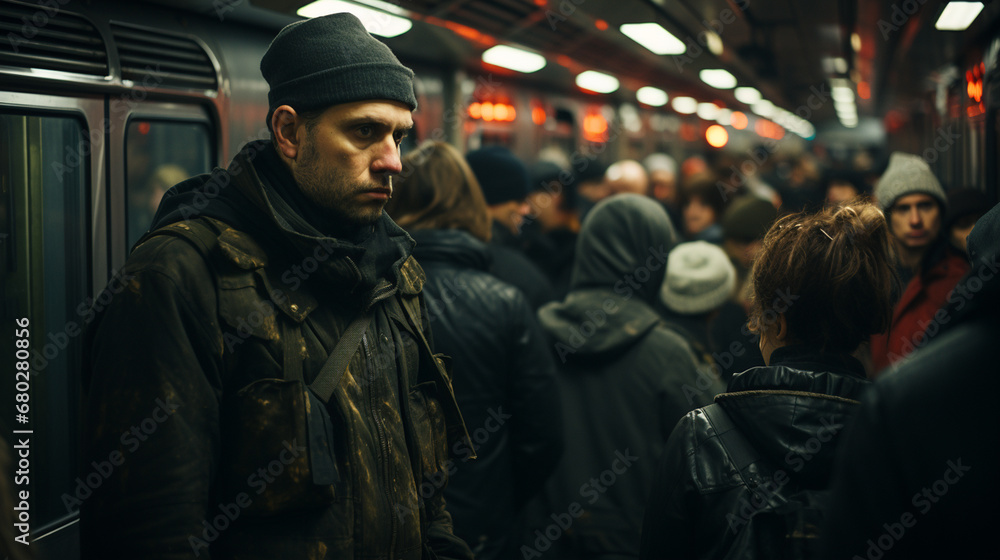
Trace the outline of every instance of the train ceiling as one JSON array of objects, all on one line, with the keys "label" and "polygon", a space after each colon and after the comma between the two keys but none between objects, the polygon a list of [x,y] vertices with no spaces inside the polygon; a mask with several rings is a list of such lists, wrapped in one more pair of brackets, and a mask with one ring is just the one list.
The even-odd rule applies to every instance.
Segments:
[{"label": "train ceiling", "polygon": [[[544,53],[549,62],[542,71],[518,77],[557,89],[573,88],[573,76],[586,69],[600,70],[617,76],[623,87],[612,98],[625,101],[641,86],[650,85],[666,90],[671,96],[688,95],[735,109],[748,109],[728,90],[713,89],[698,78],[700,69],[725,68],[743,85],[755,87],[770,101],[792,112],[808,107],[809,120],[817,124],[836,120],[833,103],[816,101],[830,88],[831,80],[848,79],[857,92],[859,115],[882,119],[891,109],[907,115],[937,84],[927,82],[928,77],[949,80],[940,70],[951,66],[964,74],[970,46],[983,45],[996,28],[1000,2],[991,2],[966,32],[935,31],[934,23],[946,2],[935,0],[631,0],[401,0],[394,3],[409,13],[414,27],[406,34],[385,40],[393,49],[411,59],[482,70],[479,54],[494,44],[511,44]],[[225,5],[233,18],[282,25],[310,0],[176,0],[170,1],[209,14]],[[683,56],[655,55],[619,32],[621,23],[657,22],[689,46]],[[713,30],[721,41],[721,49],[710,50],[707,30]]]}]

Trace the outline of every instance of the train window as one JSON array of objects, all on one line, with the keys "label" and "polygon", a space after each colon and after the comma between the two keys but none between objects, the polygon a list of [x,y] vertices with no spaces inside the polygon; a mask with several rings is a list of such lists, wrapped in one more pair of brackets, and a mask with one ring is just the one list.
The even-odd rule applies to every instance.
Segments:
[{"label": "train window", "polygon": [[148,229],[163,194],[172,186],[194,175],[210,171],[214,160],[210,128],[203,122],[175,122],[163,120],[148,120],[135,118],[129,121],[125,136],[126,156],[126,191],[127,209],[126,216],[127,242],[130,249]]},{"label": "train window", "polygon": [[25,356],[14,354],[15,344],[5,344],[1,358],[4,364],[14,364],[26,356],[31,372],[30,379],[15,386],[18,393],[26,390],[26,397],[17,397],[17,405],[28,405],[14,410],[15,399],[4,399],[2,421],[5,426],[4,437],[11,437],[12,430],[31,430],[30,434],[12,436],[30,439],[30,467],[23,487],[16,481],[15,491],[29,491],[31,528],[36,528],[70,514],[62,498],[73,494],[77,474],[82,334],[87,324],[89,284],[89,132],[77,117],[6,113],[0,112],[0,277],[0,291],[3,320],[0,336],[3,340],[27,339]]}]

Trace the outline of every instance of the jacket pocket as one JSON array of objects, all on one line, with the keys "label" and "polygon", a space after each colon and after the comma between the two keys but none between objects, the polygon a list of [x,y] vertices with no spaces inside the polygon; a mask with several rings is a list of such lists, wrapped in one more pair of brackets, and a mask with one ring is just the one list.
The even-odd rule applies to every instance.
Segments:
[{"label": "jacket pocket", "polygon": [[236,496],[245,492],[252,502],[243,510],[249,515],[269,515],[330,504],[336,500],[335,484],[339,479],[335,458],[332,424],[324,405],[298,380],[260,379],[242,388],[224,405],[223,454],[220,469],[220,489],[223,496]]},{"label": "jacket pocket", "polygon": [[421,465],[425,481],[442,481],[436,485],[439,490],[446,476],[448,458],[447,447],[447,435],[446,422],[438,398],[438,390],[436,381],[427,381],[412,387],[409,393],[409,403],[412,416],[413,427],[420,449]]}]

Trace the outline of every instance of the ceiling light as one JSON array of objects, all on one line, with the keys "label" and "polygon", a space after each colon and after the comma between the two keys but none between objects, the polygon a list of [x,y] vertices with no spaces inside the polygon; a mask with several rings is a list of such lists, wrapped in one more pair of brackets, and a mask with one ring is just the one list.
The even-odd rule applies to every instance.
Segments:
[{"label": "ceiling light", "polygon": [[504,45],[497,45],[485,51],[482,55],[483,62],[524,73],[530,73],[538,71],[546,65],[546,59],[539,54],[516,48]]},{"label": "ceiling light", "polygon": [[677,55],[685,53],[686,47],[682,41],[658,24],[650,22],[651,23],[638,23],[624,24],[620,26],[620,32],[652,52],[659,55]]},{"label": "ceiling light", "polygon": [[706,102],[697,104],[696,112],[699,117],[705,120],[714,120],[718,115],[720,109],[716,104]]},{"label": "ceiling light", "polygon": [[[362,23],[367,31],[372,34],[388,38],[395,37],[409,31],[413,23],[405,17],[400,17],[405,11],[394,6],[383,8],[388,11],[379,10],[340,0],[317,0],[298,9],[296,13],[300,16],[312,18],[336,13],[345,12],[355,15]],[[386,3],[375,0],[366,0],[365,3],[382,5]],[[401,15],[393,15],[387,12],[391,11]]]},{"label": "ceiling light", "polygon": [[704,69],[699,72],[699,76],[702,81],[707,84],[718,89],[733,89],[737,84],[737,79],[730,73],[723,69]]},{"label": "ceiling light", "polygon": [[715,118],[716,122],[721,125],[730,125],[732,117],[732,109],[724,108],[719,110]]},{"label": "ceiling light", "polygon": [[674,97],[671,103],[672,108],[678,113],[685,114],[692,114],[696,112],[698,103],[693,97]]},{"label": "ceiling light", "polygon": [[860,35],[855,31],[851,36],[851,44],[854,51],[860,52],[862,44]]},{"label": "ceiling light", "polygon": [[666,92],[660,89],[653,87],[647,86],[639,89],[636,93],[636,97],[638,101],[647,105],[658,107],[666,104],[668,100],[668,96]]},{"label": "ceiling light", "polygon": [[765,117],[770,117],[774,112],[776,107],[769,100],[761,100],[752,104],[751,109],[755,114]]},{"label": "ceiling light", "polygon": [[967,29],[981,12],[984,6],[982,2],[949,2],[945,7],[935,25],[935,28],[939,30],[960,31]]},{"label": "ceiling light", "polygon": [[762,94],[756,89],[752,87],[739,87],[734,90],[735,96],[739,101],[748,105],[754,104],[762,99]]},{"label": "ceiling light", "polygon": [[723,54],[724,46],[721,37],[713,31],[705,31],[705,38],[707,46],[710,52],[717,56]]},{"label": "ceiling light", "polygon": [[834,86],[831,90],[831,96],[835,102],[853,102],[856,97],[852,88],[843,86]]},{"label": "ceiling light", "polygon": [[576,77],[576,85],[587,90],[599,93],[610,93],[616,91],[619,87],[619,83],[618,79],[610,75],[594,71],[587,70]]}]

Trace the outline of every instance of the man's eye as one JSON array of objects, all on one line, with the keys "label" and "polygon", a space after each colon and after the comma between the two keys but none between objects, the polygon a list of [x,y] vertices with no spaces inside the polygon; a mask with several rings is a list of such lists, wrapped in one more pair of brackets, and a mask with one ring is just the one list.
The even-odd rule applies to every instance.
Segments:
[{"label": "man's eye", "polygon": [[917,205],[918,210],[924,212],[930,211],[932,208],[934,203],[927,201],[919,203]]},{"label": "man's eye", "polygon": [[374,127],[369,125],[362,125],[357,130],[357,134],[362,138],[366,139],[372,137],[374,133]]},{"label": "man's eye", "polygon": [[401,143],[402,139],[408,136],[408,134],[404,131],[398,131],[393,134],[393,137],[397,146]]}]

